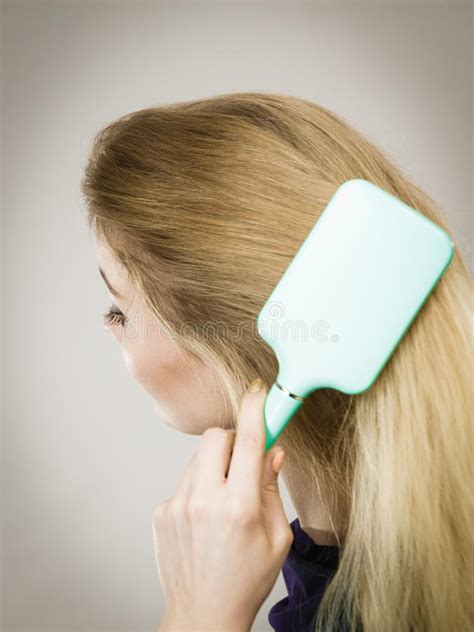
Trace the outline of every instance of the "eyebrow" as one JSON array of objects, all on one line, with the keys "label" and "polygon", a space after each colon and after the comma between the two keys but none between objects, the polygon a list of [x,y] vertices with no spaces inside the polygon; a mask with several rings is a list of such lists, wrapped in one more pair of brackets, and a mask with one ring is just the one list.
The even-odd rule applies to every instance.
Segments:
[{"label": "eyebrow", "polygon": [[99,272],[111,294],[112,294],[118,298],[123,298],[121,294],[114,289],[108,280],[103,270],[99,267]]}]

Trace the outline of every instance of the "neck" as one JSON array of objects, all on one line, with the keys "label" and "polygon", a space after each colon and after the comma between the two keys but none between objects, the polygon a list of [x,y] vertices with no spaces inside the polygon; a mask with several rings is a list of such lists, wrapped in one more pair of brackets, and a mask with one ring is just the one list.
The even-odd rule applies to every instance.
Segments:
[{"label": "neck", "polygon": [[319,490],[313,477],[306,475],[297,469],[294,464],[289,461],[283,465],[282,474],[287,488],[298,517],[301,527],[317,545],[334,545],[339,546],[344,543],[347,521],[347,509],[342,501],[341,497],[327,499],[323,499],[324,490]]}]

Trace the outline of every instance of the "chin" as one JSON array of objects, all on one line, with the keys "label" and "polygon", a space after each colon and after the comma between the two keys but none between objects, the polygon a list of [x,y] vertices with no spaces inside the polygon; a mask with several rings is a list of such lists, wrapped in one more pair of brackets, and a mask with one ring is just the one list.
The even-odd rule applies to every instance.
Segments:
[{"label": "chin", "polygon": [[174,428],[175,426],[170,420],[163,410],[159,404],[155,402],[154,407],[154,411],[160,422],[164,423],[166,425]]},{"label": "chin", "polygon": [[163,409],[159,403],[155,402],[154,411],[160,421],[169,427],[180,432],[187,434],[198,434],[197,430],[194,432],[192,427],[188,427],[188,424],[182,423],[182,420],[178,417],[165,413]]},{"label": "chin", "polygon": [[169,414],[169,409],[167,414],[165,413],[159,403],[155,402],[154,410],[160,421],[176,431],[189,435],[202,435],[205,430],[213,424],[205,423],[201,420],[195,419],[192,418],[191,414],[185,417]]}]

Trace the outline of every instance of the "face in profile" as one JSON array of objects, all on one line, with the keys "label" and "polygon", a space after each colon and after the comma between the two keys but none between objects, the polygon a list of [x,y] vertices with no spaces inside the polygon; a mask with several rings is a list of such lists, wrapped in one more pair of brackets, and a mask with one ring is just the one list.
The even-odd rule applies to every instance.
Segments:
[{"label": "face in profile", "polygon": [[93,233],[93,238],[99,270],[113,303],[104,319],[104,326],[114,337],[120,346],[125,363],[130,373],[153,399],[158,417],[166,424],[182,432],[190,434],[202,434],[206,428],[213,426],[231,427],[226,415],[225,396],[218,386],[218,382],[213,368],[197,362],[185,355],[176,342],[167,333],[131,286],[126,270],[114,257],[107,245]]}]

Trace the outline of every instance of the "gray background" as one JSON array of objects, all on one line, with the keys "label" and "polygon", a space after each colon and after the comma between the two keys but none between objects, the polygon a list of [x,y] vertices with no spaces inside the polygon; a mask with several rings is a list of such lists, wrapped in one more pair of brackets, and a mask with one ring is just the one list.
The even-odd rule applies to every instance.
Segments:
[{"label": "gray background", "polygon": [[[2,630],[157,630],[164,604],[153,554],[151,518],[155,505],[173,494],[183,468],[199,444],[200,437],[187,436],[157,422],[149,396],[132,380],[123,364],[117,343],[102,328],[101,315],[109,301],[97,272],[95,256],[81,212],[79,180],[93,133],[122,113],[155,104],[243,90],[279,92],[313,99],[341,114],[378,144],[443,206],[448,221],[472,267],[472,7],[471,3],[395,2],[360,3],[190,2],[35,2],[3,2],[2,56],[3,358],[2,491]],[[286,594],[281,575],[252,629],[268,631],[267,610]],[[296,516],[286,491],[282,486],[289,521]]]}]

